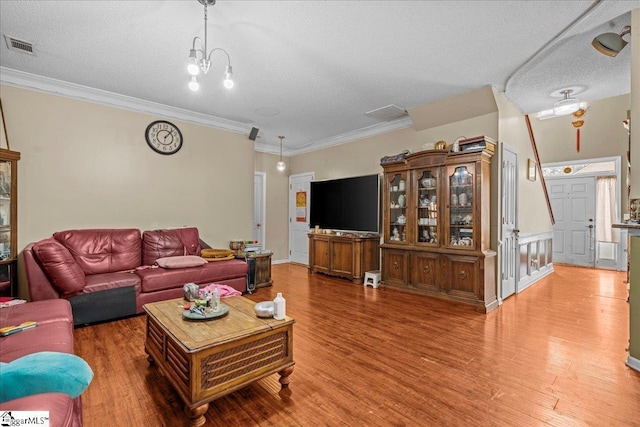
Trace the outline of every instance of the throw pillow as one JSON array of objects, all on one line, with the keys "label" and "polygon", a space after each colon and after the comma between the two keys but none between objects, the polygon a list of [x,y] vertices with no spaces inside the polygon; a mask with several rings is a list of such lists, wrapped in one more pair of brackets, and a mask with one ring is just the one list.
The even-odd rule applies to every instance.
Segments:
[{"label": "throw pillow", "polygon": [[0,403],[23,397],[36,394],[54,392],[67,394],[73,398],[80,396],[89,385],[94,375],[89,365],[81,358],[71,354],[55,352],[38,352],[21,357],[9,363],[0,363],[0,382],[2,386],[0,390]]},{"label": "throw pillow", "polygon": [[160,267],[170,269],[204,266],[208,261],[198,256],[188,255],[186,256],[177,256],[160,258],[156,260],[156,264]]},{"label": "throw pillow", "polygon": [[37,243],[33,246],[33,251],[40,261],[47,275],[55,287],[64,295],[69,295],[77,293],[83,290],[86,283],[85,274],[76,262],[70,252],[60,243],[52,239],[48,239]]}]

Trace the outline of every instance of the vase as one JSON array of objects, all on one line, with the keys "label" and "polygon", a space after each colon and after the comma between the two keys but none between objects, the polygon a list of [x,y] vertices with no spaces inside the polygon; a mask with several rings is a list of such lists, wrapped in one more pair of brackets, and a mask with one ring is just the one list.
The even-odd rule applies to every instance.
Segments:
[{"label": "vase", "polygon": [[406,196],[403,194],[401,194],[398,198],[398,203],[400,206],[401,207],[405,207],[406,201]]}]

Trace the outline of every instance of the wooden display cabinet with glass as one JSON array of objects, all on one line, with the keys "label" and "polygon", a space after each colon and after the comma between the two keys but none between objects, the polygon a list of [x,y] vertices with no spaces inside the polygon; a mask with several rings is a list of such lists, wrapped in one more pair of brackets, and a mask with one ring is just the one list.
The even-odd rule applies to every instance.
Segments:
[{"label": "wooden display cabinet with glass", "polygon": [[4,149],[0,149],[0,295],[5,296],[11,295],[16,297],[17,287],[16,279],[17,241],[17,162],[20,158],[20,153]]},{"label": "wooden display cabinet with glass", "polygon": [[[384,241],[381,247],[382,252],[381,283],[386,286],[470,304],[487,313],[497,307],[495,268],[495,252],[489,248],[490,236],[490,165],[496,144],[488,139],[475,149],[457,152],[445,150],[429,150],[407,155],[402,162],[390,164],[382,163],[385,179],[384,204]],[[399,201],[401,195],[404,202]]]}]

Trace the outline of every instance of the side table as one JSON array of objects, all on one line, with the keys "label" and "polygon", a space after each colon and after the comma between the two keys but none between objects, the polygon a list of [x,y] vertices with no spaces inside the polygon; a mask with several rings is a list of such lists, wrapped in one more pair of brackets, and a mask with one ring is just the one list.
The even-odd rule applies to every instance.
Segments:
[{"label": "side table", "polygon": [[272,253],[266,253],[262,254],[258,253],[247,253],[247,257],[255,258],[256,262],[255,271],[255,287],[258,288],[272,286],[273,283],[271,279],[271,261]]}]

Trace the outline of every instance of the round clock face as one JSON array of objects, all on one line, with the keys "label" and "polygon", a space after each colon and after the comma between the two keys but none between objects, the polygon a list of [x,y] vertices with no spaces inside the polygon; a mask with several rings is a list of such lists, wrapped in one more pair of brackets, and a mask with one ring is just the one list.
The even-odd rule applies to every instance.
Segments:
[{"label": "round clock face", "polygon": [[181,132],[176,126],[169,122],[165,121],[153,121],[147,128],[145,132],[146,141],[151,148],[158,153],[168,155],[178,152],[182,146],[183,141]]}]

